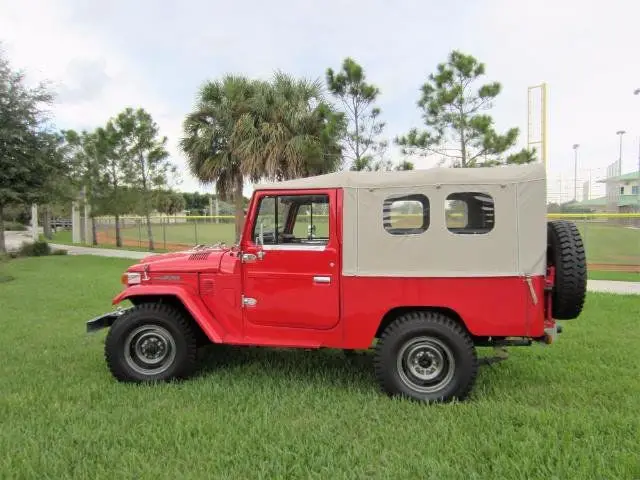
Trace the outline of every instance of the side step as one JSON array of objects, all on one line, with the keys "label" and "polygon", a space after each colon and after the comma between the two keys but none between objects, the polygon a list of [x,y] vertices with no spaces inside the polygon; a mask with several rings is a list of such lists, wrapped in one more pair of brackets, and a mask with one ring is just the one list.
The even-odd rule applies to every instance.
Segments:
[{"label": "side step", "polygon": [[527,346],[531,346],[533,342],[531,338],[523,338],[501,339],[491,339],[486,338],[482,339],[476,339],[475,346],[480,347],[506,347]]},{"label": "side step", "polygon": [[517,346],[532,346],[532,339],[514,339],[510,340],[504,339],[506,340],[498,340],[491,342],[490,346],[498,347]]}]

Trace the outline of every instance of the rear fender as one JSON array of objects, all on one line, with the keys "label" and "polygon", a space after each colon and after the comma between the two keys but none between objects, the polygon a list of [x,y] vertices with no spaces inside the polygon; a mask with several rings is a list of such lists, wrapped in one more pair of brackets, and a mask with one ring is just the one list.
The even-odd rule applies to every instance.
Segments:
[{"label": "rear fender", "polygon": [[183,288],[179,286],[165,285],[155,285],[151,286],[138,285],[129,287],[124,290],[112,300],[112,304],[116,305],[126,300],[133,300],[138,297],[149,297],[168,296],[177,298],[210,340],[216,343],[222,343],[224,332],[222,327],[213,317],[200,298],[189,293]]}]

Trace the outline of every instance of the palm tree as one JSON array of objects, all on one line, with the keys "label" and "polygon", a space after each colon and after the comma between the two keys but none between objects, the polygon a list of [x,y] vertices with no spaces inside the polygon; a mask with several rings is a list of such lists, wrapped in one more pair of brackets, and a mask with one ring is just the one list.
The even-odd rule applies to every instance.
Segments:
[{"label": "palm tree", "polygon": [[277,180],[308,176],[334,171],[339,167],[341,155],[339,140],[346,125],[343,115],[335,112],[323,97],[321,84],[303,79],[296,79],[286,74],[277,73],[272,82],[260,84],[252,101],[252,109],[244,114],[238,123],[235,142],[238,154],[246,159],[247,173],[254,178],[265,178]]},{"label": "palm tree", "polygon": [[236,126],[242,115],[250,113],[250,102],[259,84],[242,76],[227,75],[220,80],[206,83],[199,92],[199,100],[195,111],[188,115],[184,123],[185,136],[180,142],[181,148],[186,154],[190,171],[204,184],[215,183],[216,191],[226,201],[232,196],[235,204],[236,242],[240,237],[244,218],[243,207],[243,195],[244,177],[247,171],[260,171],[244,164],[244,159],[237,154],[237,149],[234,143]]},{"label": "palm tree", "polygon": [[254,81],[229,74],[219,81],[209,82],[201,89],[197,109],[186,117],[181,147],[187,156],[190,171],[203,183],[215,183],[218,194],[225,199],[233,194],[236,218],[236,241],[240,238],[244,218],[242,193],[245,177],[254,182],[263,179],[280,180],[329,172],[339,168],[341,154],[340,139],[346,126],[343,115],[335,112],[324,100],[320,83],[295,79],[279,72],[272,82]]}]

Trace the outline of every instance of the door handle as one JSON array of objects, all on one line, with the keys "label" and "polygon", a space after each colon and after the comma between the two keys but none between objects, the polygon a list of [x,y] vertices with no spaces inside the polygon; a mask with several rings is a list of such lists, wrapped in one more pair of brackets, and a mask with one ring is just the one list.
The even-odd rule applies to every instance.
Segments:
[{"label": "door handle", "polygon": [[331,277],[329,276],[314,276],[313,279],[314,283],[324,284],[328,284],[331,283]]},{"label": "door handle", "polygon": [[265,252],[262,250],[260,250],[255,253],[243,253],[241,257],[243,263],[249,263],[254,262],[258,260],[262,260],[265,256]]},{"label": "door handle", "polygon": [[241,257],[243,263],[249,263],[254,262],[257,260],[257,256],[255,254],[249,253],[243,253]]}]

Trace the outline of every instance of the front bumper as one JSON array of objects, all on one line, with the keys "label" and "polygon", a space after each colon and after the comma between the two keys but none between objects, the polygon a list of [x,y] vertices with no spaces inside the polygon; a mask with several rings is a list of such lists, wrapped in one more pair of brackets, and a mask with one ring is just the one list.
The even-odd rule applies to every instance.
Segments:
[{"label": "front bumper", "polygon": [[117,318],[118,318],[131,309],[129,308],[125,309],[122,309],[107,313],[94,318],[87,322],[86,323],[86,329],[87,333],[95,332],[103,328],[107,328],[111,326]]}]

